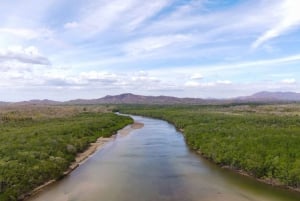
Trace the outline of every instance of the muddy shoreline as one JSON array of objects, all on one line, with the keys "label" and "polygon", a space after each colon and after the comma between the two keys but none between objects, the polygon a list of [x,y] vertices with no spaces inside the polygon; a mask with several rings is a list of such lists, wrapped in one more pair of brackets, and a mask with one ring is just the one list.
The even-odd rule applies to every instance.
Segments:
[{"label": "muddy shoreline", "polygon": [[91,143],[89,147],[83,152],[82,153],[78,153],[75,159],[75,160],[63,174],[61,178],[55,179],[53,179],[34,189],[30,192],[26,194],[19,197],[18,200],[22,201],[29,200],[33,196],[44,190],[47,187],[53,184],[63,178],[67,176],[71,173],[78,167],[81,165],[91,156],[98,150],[102,149],[107,143],[114,141],[117,137],[117,136],[124,137],[129,134],[132,130],[143,128],[144,124],[138,122],[134,122],[133,124],[128,125],[125,127],[121,129],[115,134],[108,138],[100,137],[96,140],[96,142]]}]

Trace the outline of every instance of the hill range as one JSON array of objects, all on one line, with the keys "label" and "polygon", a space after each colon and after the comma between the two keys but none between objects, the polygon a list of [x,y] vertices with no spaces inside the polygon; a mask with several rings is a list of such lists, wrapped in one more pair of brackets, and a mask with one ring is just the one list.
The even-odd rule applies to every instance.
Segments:
[{"label": "hill range", "polygon": [[42,100],[33,100],[18,102],[0,102],[0,106],[10,104],[25,105],[29,104],[38,105],[66,105],[74,105],[105,104],[159,104],[163,105],[172,104],[218,104],[241,103],[246,103],[250,102],[265,103],[291,102],[300,102],[300,93],[290,92],[272,92],[262,91],[249,96],[243,96],[234,98],[224,99],[215,99],[211,98],[207,99],[199,98],[181,98],[169,96],[149,96],[137,95],[129,93],[111,96],[111,95],[96,99],[77,99],[63,102],[50,100],[46,99]]}]

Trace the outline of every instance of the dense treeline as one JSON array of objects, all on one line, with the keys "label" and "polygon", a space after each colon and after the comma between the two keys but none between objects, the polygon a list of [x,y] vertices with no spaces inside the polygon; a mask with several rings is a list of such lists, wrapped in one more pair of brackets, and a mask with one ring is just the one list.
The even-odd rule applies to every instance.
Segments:
[{"label": "dense treeline", "polygon": [[230,106],[223,106],[158,106],[154,107],[146,106],[125,106],[120,108],[122,112],[126,113],[142,115],[166,120],[172,123],[179,129],[183,130],[187,142],[190,147],[199,151],[206,157],[221,165],[230,167],[234,169],[245,171],[258,178],[262,178],[270,183],[287,185],[296,188],[300,188],[300,121],[299,112],[294,112],[299,110],[300,106],[295,105],[287,106],[266,105],[264,106],[255,105],[239,106]]},{"label": "dense treeline", "polygon": [[128,117],[120,116],[110,113],[97,113],[85,112],[58,118],[39,118],[21,117],[10,112],[9,114],[0,115],[0,201],[18,200],[18,197],[49,180],[60,178],[74,160],[77,153],[83,151],[88,147],[90,143],[95,141],[101,136],[108,137],[126,125],[132,123],[132,119]]}]

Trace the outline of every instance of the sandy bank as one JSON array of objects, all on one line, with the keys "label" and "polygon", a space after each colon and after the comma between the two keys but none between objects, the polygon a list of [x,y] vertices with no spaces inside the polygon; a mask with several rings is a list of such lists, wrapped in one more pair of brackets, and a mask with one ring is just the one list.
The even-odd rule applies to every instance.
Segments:
[{"label": "sandy bank", "polygon": [[116,136],[123,136],[121,137],[128,135],[131,131],[135,129],[139,129],[143,127],[145,125],[143,124],[138,122],[134,122],[134,123],[125,127],[117,132],[117,134],[110,136],[112,137],[106,138],[102,137],[98,138],[96,142],[90,144],[89,148],[87,148],[84,152],[77,154],[75,161],[70,166],[68,171],[64,172],[64,175],[68,175],[69,174],[81,164],[90,156],[98,150],[102,148],[105,144],[114,140],[118,137]]},{"label": "sandy bank", "polygon": [[[132,130],[143,128],[144,124],[138,122],[134,122],[134,123],[125,127],[117,132],[117,134],[113,135],[112,136],[107,138],[101,137],[99,137],[96,141],[96,142],[90,144],[90,145],[84,152],[80,153],[78,153],[76,157],[74,162],[70,165],[68,170],[67,170],[63,173],[63,177],[68,175],[74,170],[82,164],[94,153],[98,150],[104,147],[107,143],[112,141],[116,139],[118,136],[123,137],[127,136]],[[48,186],[58,181],[56,180],[58,179],[53,179],[36,188],[30,192],[25,195],[19,197],[19,200],[30,200],[30,198],[46,188]]]},{"label": "sandy bank", "polygon": [[128,126],[127,126],[119,131],[118,131],[117,135],[123,137],[127,135],[133,130],[142,128],[144,125],[143,123],[135,122],[134,123]]}]

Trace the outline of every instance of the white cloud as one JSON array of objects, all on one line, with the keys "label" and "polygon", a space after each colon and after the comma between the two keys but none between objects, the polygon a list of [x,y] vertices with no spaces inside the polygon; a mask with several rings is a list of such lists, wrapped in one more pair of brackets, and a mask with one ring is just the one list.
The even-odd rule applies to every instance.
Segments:
[{"label": "white cloud", "polygon": [[[269,67],[273,65],[273,66],[281,64],[281,65],[288,64],[295,62],[299,62],[300,60],[300,54],[295,54],[297,55],[291,55],[289,56],[272,59],[256,60],[240,62],[227,62],[224,64],[216,64],[206,65],[198,66],[200,65],[194,66],[179,66],[175,68],[172,69],[173,72],[182,73],[194,73],[198,71],[199,71],[199,69],[206,74],[209,73],[214,73],[226,71],[239,70],[247,69],[250,67],[258,67],[265,68]],[[162,72],[162,70],[159,71]]]},{"label": "white cloud", "polygon": [[79,27],[79,26],[78,22],[72,21],[74,22],[69,22],[65,24],[64,23],[64,28],[67,29],[71,29]]},{"label": "white cloud", "polygon": [[149,75],[149,73],[145,71],[140,71],[136,73],[133,73],[137,76],[144,76],[145,77]]},{"label": "white cloud", "polygon": [[107,72],[101,72],[92,71],[88,72],[84,72],[80,73],[79,79],[83,81],[94,82],[101,82],[105,83],[110,84],[118,82],[120,78],[121,77],[116,74]]},{"label": "white cloud", "polygon": [[85,15],[82,20],[82,21],[79,22],[85,29],[89,31],[93,34],[103,31],[106,29],[111,27],[120,17],[121,16],[123,16],[123,12],[125,12],[129,10],[136,2],[135,0],[115,0],[109,1],[106,0],[102,1],[97,2],[99,3],[94,2],[89,6],[94,6],[89,8],[85,14]]},{"label": "white cloud", "polygon": [[228,85],[232,84],[232,82],[228,80],[217,80],[219,81],[207,82],[203,82],[191,81],[187,81],[184,85],[184,86],[189,87],[212,87],[217,86]]},{"label": "white cloud", "polygon": [[27,40],[37,39],[42,38],[47,39],[45,38],[50,38],[53,36],[53,32],[51,30],[43,28],[38,29],[20,28],[0,28],[0,34],[6,34],[9,36],[19,37],[24,39]]},{"label": "white cloud", "polygon": [[252,45],[253,48],[256,48],[265,42],[273,38],[277,37],[286,32],[300,25],[300,14],[299,10],[300,6],[300,1],[296,0],[280,0],[279,3],[280,1],[278,8],[273,12],[276,12],[278,16],[279,20],[269,29],[258,38]]},{"label": "white cloud", "polygon": [[147,37],[136,40],[132,42],[127,43],[124,48],[124,50],[126,54],[134,56],[147,53],[150,53],[167,47],[179,45],[190,40],[190,36],[186,35],[178,34],[174,35],[168,35],[151,37]]},{"label": "white cloud", "polygon": [[[191,96],[192,92],[206,91],[211,96],[225,96],[237,92],[242,93],[242,86],[246,86],[245,92],[254,91],[263,87],[270,89],[296,89],[299,79],[299,71],[296,64],[300,63],[300,58],[297,35],[290,31],[296,29],[299,24],[299,2],[290,0],[265,0],[239,1],[229,6],[223,7],[223,2],[204,0],[179,1],[165,0],[142,1],[136,0],[89,0],[73,4],[58,0],[49,0],[44,4],[38,4],[38,0],[29,0],[16,4],[6,1],[0,2],[0,52],[1,86],[18,86],[30,89],[36,87],[38,93],[45,92],[41,88],[55,88],[59,87],[62,91],[70,89],[85,89],[84,94],[95,92],[110,94],[116,88],[118,92],[137,91],[143,93],[154,91],[179,95]],[[287,33],[291,33],[290,37],[276,44],[276,37]],[[274,83],[256,83],[260,79],[272,79]],[[263,47],[258,49],[248,47],[252,42],[254,47]],[[61,69],[56,66],[68,66],[68,69]],[[266,43],[273,38],[275,43]],[[281,75],[272,77],[271,73]],[[281,45],[288,40],[288,44]]]},{"label": "white cloud", "polygon": [[296,79],[292,78],[289,78],[281,80],[281,83],[286,84],[295,84],[296,83]]},{"label": "white cloud", "polygon": [[146,82],[150,82],[154,83],[155,82],[159,82],[160,80],[158,78],[149,76],[137,75],[139,76],[132,76],[131,79],[132,81],[137,82],[141,82],[141,84],[145,84],[146,83],[142,83],[146,81]]},{"label": "white cloud", "polygon": [[199,73],[197,73],[193,74],[190,78],[190,79],[195,80],[199,80],[203,79],[203,75]]},{"label": "white cloud", "polygon": [[7,62],[15,61],[21,63],[35,64],[42,65],[50,65],[50,63],[49,59],[45,57],[39,52],[38,48],[34,46],[30,46],[25,48],[21,46],[15,46],[5,49],[0,49],[0,63]]},{"label": "white cloud", "polygon": [[199,88],[212,87],[228,85],[232,84],[232,82],[228,80],[221,80],[210,82],[201,82],[193,81],[194,80],[185,82],[184,86],[187,87],[197,87]]},{"label": "white cloud", "polygon": [[187,87],[196,87],[200,86],[200,83],[196,81],[189,81],[185,82],[184,86]]},{"label": "white cloud", "polygon": [[126,21],[129,21],[122,26],[127,30],[132,31],[137,28],[144,22],[148,19],[150,18],[160,11],[165,7],[170,4],[171,1],[169,0],[154,0],[150,1],[145,1],[139,4],[138,4],[128,12],[125,16],[128,20]]},{"label": "white cloud", "polygon": [[[79,14],[80,21],[76,22],[76,27],[79,27],[86,31],[88,36],[93,36],[109,29],[120,29],[123,31],[132,31],[139,27],[142,23],[146,21],[160,11],[165,7],[170,4],[171,0],[154,0],[150,1],[128,0],[102,0],[98,1],[89,1],[86,6],[85,10]],[[73,27],[74,23],[67,23],[68,27]]]},{"label": "white cloud", "polygon": [[232,81],[228,80],[219,80],[215,82],[217,83],[215,84],[220,84],[223,85],[221,84],[226,85],[232,84]]},{"label": "white cloud", "polygon": [[171,33],[186,32],[186,30],[191,30],[199,35],[203,41],[214,42],[217,40],[228,40],[232,38],[243,37],[253,37],[253,33],[258,33],[268,27],[270,23],[274,21],[274,15],[272,11],[274,5],[269,3],[263,3],[260,1],[254,1],[252,4],[243,2],[238,6],[216,12],[200,12],[206,9],[202,4],[206,1],[200,1],[199,6],[195,6],[193,1],[188,2],[190,3],[184,4],[180,7],[156,22],[152,23],[147,27],[145,27],[145,32],[159,34],[165,33],[166,32]]},{"label": "white cloud", "polygon": [[69,74],[63,70],[59,70],[55,68],[49,71],[40,72],[35,72],[31,75],[35,76],[37,73],[40,75],[34,80],[27,80],[23,79],[23,85],[29,84],[33,84],[38,85],[41,87],[60,87],[66,89],[77,87],[84,89],[89,89],[89,90],[97,88],[100,89],[110,89],[137,90],[158,90],[167,86],[169,86],[169,84],[165,82],[161,82],[159,79],[144,72],[139,72],[135,74],[129,73],[115,73],[104,71],[92,71],[82,72],[78,74],[70,73]]}]

